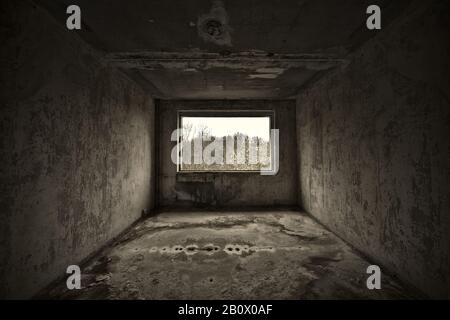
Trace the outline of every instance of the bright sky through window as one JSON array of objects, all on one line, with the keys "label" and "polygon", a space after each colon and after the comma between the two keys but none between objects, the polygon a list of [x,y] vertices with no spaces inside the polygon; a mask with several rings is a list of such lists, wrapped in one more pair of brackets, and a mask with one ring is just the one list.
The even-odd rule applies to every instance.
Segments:
[{"label": "bright sky through window", "polygon": [[252,137],[259,137],[266,141],[269,141],[270,135],[270,117],[182,117],[182,127],[191,126],[195,130],[190,130],[188,139],[190,139],[198,133],[199,128],[208,127],[208,132],[211,136],[222,137],[239,133]]},{"label": "bright sky through window", "polygon": [[271,162],[270,153],[270,140],[271,116],[248,116],[244,117],[234,116],[217,116],[211,117],[181,116],[181,123],[182,128],[181,137],[182,145],[178,164],[181,171],[255,171],[268,168]]}]

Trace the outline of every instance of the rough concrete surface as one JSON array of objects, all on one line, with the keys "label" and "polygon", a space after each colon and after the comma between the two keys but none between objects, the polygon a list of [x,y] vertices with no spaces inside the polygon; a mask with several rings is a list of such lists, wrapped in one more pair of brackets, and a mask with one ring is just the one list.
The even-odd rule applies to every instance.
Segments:
[{"label": "rough concrete surface", "polygon": [[67,290],[65,280],[43,292],[35,298],[56,299],[389,299],[410,298],[414,296],[388,276],[382,274],[382,290],[369,290],[366,286],[366,269],[370,264],[332,234],[304,214],[290,211],[265,212],[189,212],[181,213],[167,212],[145,220],[137,225],[114,244],[82,268],[82,290]]},{"label": "rough concrete surface", "polygon": [[[382,30],[369,30],[365,27],[367,0],[286,0],[236,1],[134,0],[127,1],[53,0],[1,0],[0,5],[0,159],[0,298],[29,298],[65,272],[68,265],[81,263],[137,220],[144,209],[171,207],[250,210],[254,207],[275,208],[299,206],[382,268],[384,290],[368,292],[365,287],[367,262],[332,235],[299,213],[166,213],[141,223],[85,270],[83,290],[79,292],[51,291],[49,298],[178,298],[400,298],[412,295],[389,278],[388,273],[433,298],[450,298],[450,58],[450,8],[448,0],[382,0]],[[280,129],[280,172],[274,176],[245,173],[178,174],[170,158],[170,135],[177,126],[176,110],[255,110],[262,109],[275,111],[275,127]],[[82,30],[66,30],[66,10],[69,3],[82,6]],[[155,104],[151,92],[164,99]]]},{"label": "rough concrete surface", "polygon": [[2,26],[0,30],[2,38],[0,88],[1,113],[0,124],[1,146],[0,189],[1,205],[0,228],[0,297],[28,298],[64,272],[69,264],[78,263],[122,231],[141,216],[142,210],[151,208],[154,199],[152,186],[153,176],[153,101],[142,89],[120,72],[102,61],[100,55],[72,33],[56,23],[46,12],[26,1],[2,1],[0,11]]},{"label": "rough concrete surface", "polygon": [[[159,122],[159,136],[158,185],[159,205],[163,207],[232,207],[291,206],[297,206],[297,170],[295,108],[295,101],[291,100],[274,101],[268,100],[253,100],[249,101],[229,100],[222,101],[214,100],[191,101],[175,100],[159,100],[158,104]],[[194,174],[190,173],[177,173],[177,168],[171,159],[171,152],[177,141],[171,141],[171,134],[177,127],[178,110],[214,110],[274,110],[275,128],[278,128],[280,137],[279,172],[272,176],[263,176],[258,173],[227,172]]]},{"label": "rough concrete surface", "polygon": [[450,150],[449,134],[450,130],[450,45],[448,39],[450,24],[448,1],[417,1],[392,25],[367,43],[350,57],[351,63],[345,68],[332,72],[307,88],[299,94],[297,102],[297,123],[300,188],[300,202],[307,211],[344,239],[392,271],[400,278],[416,286],[434,298],[450,298],[450,170],[449,166]]},{"label": "rough concrete surface", "polygon": [[[64,23],[65,16],[61,14],[67,5],[76,4],[83,8],[83,28],[79,32],[80,36],[95,48],[108,52],[114,57],[121,57],[121,66],[138,71],[142,78],[152,83],[152,95],[161,99],[283,99],[295,98],[299,86],[305,84],[320,71],[341,63],[334,58],[344,56],[356,45],[376,34],[365,30],[366,8],[373,0],[315,0],[270,0],[248,1],[202,0],[193,1],[179,0],[120,0],[116,1],[68,0],[38,0],[39,4],[48,9],[54,17]],[[377,0],[377,4],[383,8],[383,25],[387,26],[411,0]],[[284,68],[282,73],[260,73],[258,68]],[[284,59],[278,59],[282,54],[294,54]],[[213,53],[212,60],[203,58]],[[232,58],[239,55],[238,60]]]}]

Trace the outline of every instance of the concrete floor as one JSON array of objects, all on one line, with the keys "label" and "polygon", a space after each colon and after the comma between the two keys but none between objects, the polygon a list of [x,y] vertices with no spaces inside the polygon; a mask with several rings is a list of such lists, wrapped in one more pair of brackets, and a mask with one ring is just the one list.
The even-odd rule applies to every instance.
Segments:
[{"label": "concrete floor", "polygon": [[366,268],[370,264],[340,240],[303,213],[288,211],[266,212],[207,213],[203,212],[178,213],[168,212],[147,219],[140,223],[82,268],[82,290],[66,290],[64,281],[42,293],[38,298],[63,299],[395,299],[412,297],[401,286],[386,275],[382,275],[382,290],[370,290],[366,289]]}]

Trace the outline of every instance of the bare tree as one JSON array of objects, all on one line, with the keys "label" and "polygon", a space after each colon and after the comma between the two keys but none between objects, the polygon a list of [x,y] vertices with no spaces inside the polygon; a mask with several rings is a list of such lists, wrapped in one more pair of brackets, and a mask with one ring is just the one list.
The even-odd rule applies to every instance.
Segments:
[{"label": "bare tree", "polygon": [[205,124],[198,124],[195,128],[195,136],[200,137],[210,136],[211,131],[209,127]]},{"label": "bare tree", "polygon": [[194,128],[192,123],[183,123],[182,130],[182,140],[184,141],[188,141],[192,139],[191,134],[193,135],[194,131]]}]

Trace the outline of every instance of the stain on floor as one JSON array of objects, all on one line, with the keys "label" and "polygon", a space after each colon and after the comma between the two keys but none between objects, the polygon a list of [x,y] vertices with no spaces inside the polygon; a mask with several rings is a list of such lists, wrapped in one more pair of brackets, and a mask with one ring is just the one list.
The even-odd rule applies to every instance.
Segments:
[{"label": "stain on floor", "polygon": [[142,221],[117,241],[82,268],[82,290],[67,290],[64,281],[44,291],[38,298],[51,299],[403,299],[414,297],[387,275],[382,275],[382,290],[369,290],[366,286],[366,269],[371,264],[331,233],[326,230],[305,214],[293,211],[267,212],[238,212],[234,213],[200,212],[180,213],[166,212]]}]

